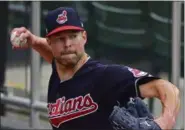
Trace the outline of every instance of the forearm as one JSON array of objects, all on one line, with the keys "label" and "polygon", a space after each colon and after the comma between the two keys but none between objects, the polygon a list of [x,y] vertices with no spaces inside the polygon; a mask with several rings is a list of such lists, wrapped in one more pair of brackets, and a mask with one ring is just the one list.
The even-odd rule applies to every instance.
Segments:
[{"label": "forearm", "polygon": [[160,82],[156,82],[156,87],[158,92],[158,96],[157,96],[161,101],[163,108],[163,110],[161,115],[160,117],[162,118],[159,118],[156,120],[160,125],[162,128],[167,129],[167,128],[170,129],[174,126],[171,124],[174,124],[176,119],[179,112],[180,105],[179,90],[172,84],[168,82],[161,80]]},{"label": "forearm", "polygon": [[46,39],[44,38],[37,37],[35,42],[32,46],[32,48],[38,52],[47,62],[51,63],[53,58],[52,52],[50,46],[48,44]]},{"label": "forearm", "polygon": [[176,86],[175,86],[172,84],[168,82],[163,81],[162,79],[160,82],[156,82],[156,86],[158,93],[158,98],[160,99],[163,106],[163,112],[162,114],[164,115],[170,112],[172,115],[176,116],[176,115],[178,112],[178,106],[180,106],[179,91]]},{"label": "forearm", "polygon": [[156,121],[162,129],[171,129],[175,123],[175,121],[179,112],[180,104],[179,91],[176,86],[175,86],[171,83],[167,81],[162,79],[157,79],[159,80],[154,80],[146,84],[141,85],[139,88],[140,88],[140,92],[142,97],[151,98],[155,97],[159,99],[161,101],[163,108],[162,115],[161,113],[160,117],[155,119],[155,123]]}]

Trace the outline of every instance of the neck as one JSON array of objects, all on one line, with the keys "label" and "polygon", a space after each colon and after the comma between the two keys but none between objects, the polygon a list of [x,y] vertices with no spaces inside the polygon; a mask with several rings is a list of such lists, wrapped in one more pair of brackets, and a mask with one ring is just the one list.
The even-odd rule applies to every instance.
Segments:
[{"label": "neck", "polygon": [[85,64],[88,58],[88,56],[85,52],[83,55],[77,63],[76,65],[68,67],[62,66],[60,64],[56,63],[57,71],[59,76],[62,81],[68,80],[68,79],[72,78],[75,73]]}]

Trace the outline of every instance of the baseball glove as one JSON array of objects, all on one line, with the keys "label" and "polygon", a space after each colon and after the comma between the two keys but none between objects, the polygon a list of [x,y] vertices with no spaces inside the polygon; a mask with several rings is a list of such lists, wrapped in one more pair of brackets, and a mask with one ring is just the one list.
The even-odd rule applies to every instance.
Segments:
[{"label": "baseball glove", "polygon": [[145,103],[138,97],[133,99],[132,99],[128,102],[126,107],[123,107],[115,106],[113,111],[109,117],[109,121],[110,121],[112,125],[114,130],[126,130],[124,129],[133,130],[161,130],[161,129],[158,124],[154,122],[154,117],[153,117]]}]

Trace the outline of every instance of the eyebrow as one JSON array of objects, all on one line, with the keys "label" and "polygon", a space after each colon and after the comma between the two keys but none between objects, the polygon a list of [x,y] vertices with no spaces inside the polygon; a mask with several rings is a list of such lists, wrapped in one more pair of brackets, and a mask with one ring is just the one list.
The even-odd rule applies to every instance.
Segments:
[{"label": "eyebrow", "polygon": [[[65,31],[68,33],[71,34],[76,34],[81,32],[83,31],[75,30],[74,30]],[[61,36],[63,34],[59,32],[60,33],[55,34],[55,37]]]}]

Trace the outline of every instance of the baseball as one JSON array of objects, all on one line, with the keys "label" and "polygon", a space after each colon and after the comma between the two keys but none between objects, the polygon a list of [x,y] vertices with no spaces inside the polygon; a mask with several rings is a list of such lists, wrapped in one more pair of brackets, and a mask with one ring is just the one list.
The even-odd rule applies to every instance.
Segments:
[{"label": "baseball", "polygon": [[24,38],[23,40],[23,37],[24,33],[20,33],[22,34],[20,36],[16,36],[16,32],[13,32],[11,35],[11,40],[13,45],[17,47],[22,47],[26,45],[27,45],[27,39]]}]

